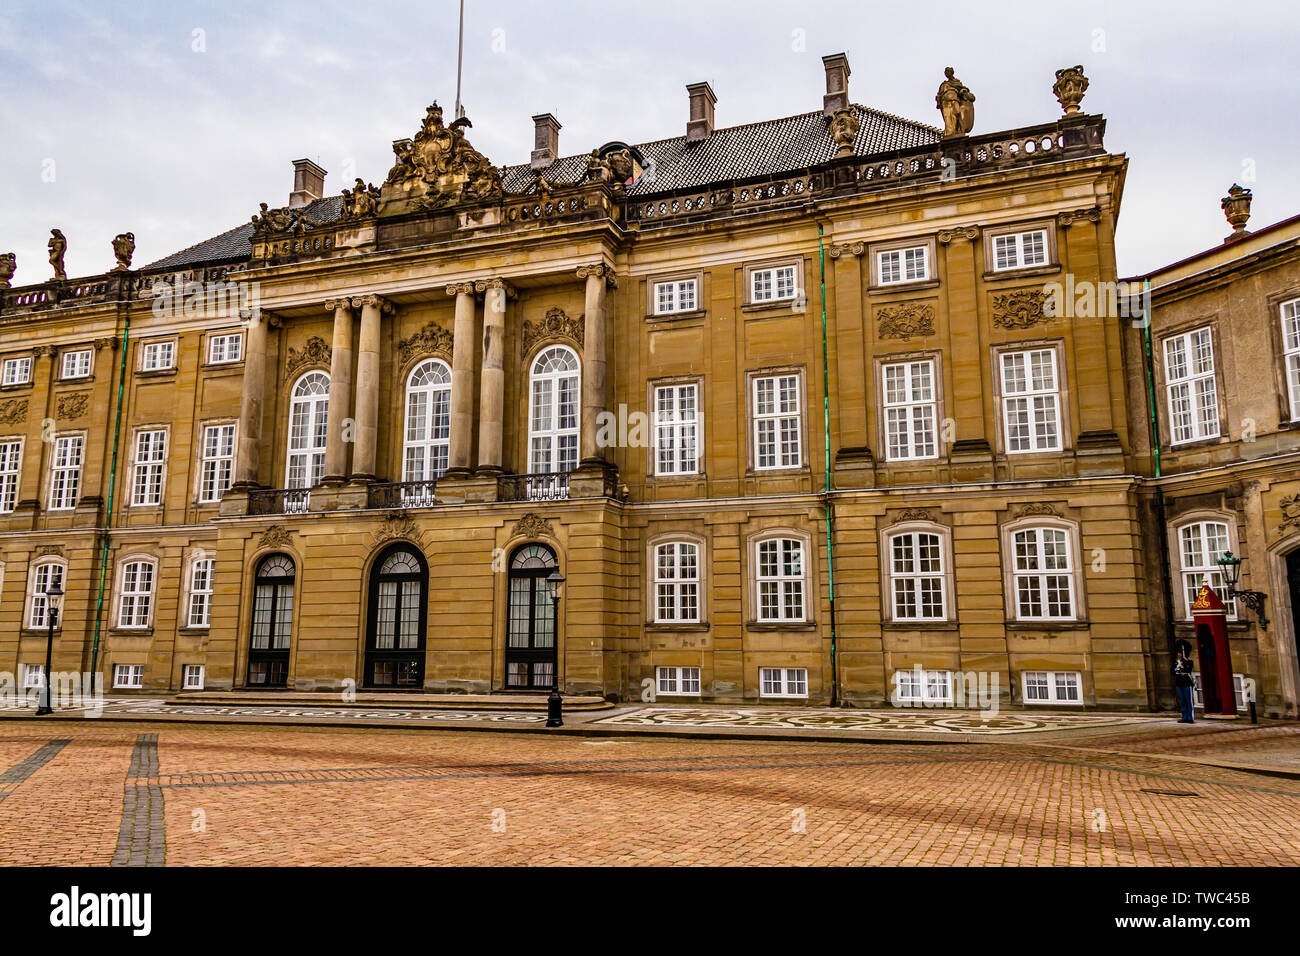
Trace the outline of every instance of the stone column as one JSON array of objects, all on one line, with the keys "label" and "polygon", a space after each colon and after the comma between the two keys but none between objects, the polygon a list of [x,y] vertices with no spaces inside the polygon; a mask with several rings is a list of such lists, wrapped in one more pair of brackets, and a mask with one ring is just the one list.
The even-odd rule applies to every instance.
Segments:
[{"label": "stone column", "polygon": [[237,453],[233,488],[241,492],[253,489],[259,486],[259,458],[264,407],[267,360],[267,327],[271,317],[266,312],[255,311],[249,318],[245,340],[244,372],[237,440]]},{"label": "stone column", "polygon": [[602,263],[577,268],[577,278],[586,280],[583,358],[581,375],[582,393],[580,444],[580,465],[604,465],[605,450],[597,446],[597,417],[607,409],[607,330],[605,318],[606,287],[617,288],[612,266]]},{"label": "stone column", "polygon": [[500,474],[503,470],[504,357],[507,300],[516,296],[515,290],[505,279],[496,278],[489,280],[479,280],[476,284],[477,291],[485,293],[482,368],[480,382],[480,404],[478,462],[477,472],[481,474]]},{"label": "stone column", "polygon": [[986,414],[992,413],[991,380],[998,370],[988,368],[987,341],[981,329],[976,250],[980,233],[978,226],[970,225],[940,230],[937,236],[944,261],[948,308],[948,334],[952,388],[945,408],[954,425],[948,450],[954,481],[985,481],[991,476],[992,450],[986,425]]},{"label": "stone column", "polygon": [[[43,489],[43,477],[47,472],[54,445],[54,441],[43,441],[44,420],[55,415],[51,404],[53,396],[54,358],[57,350],[52,346],[39,345],[32,348],[33,366],[30,375],[32,389],[28,401],[20,401],[26,413],[27,432],[22,459],[22,474],[17,500],[19,510],[34,512],[48,505],[48,499],[39,499]],[[14,357],[20,357],[20,353],[14,353]]]},{"label": "stone column", "polygon": [[392,311],[392,304],[378,296],[370,295],[352,300],[361,307],[361,320],[357,356],[355,411],[355,441],[351,479],[355,481],[374,481],[377,476],[377,423],[379,404],[380,364],[380,346],[383,314]]},{"label": "stone column", "polygon": [[353,299],[344,298],[327,300],[325,306],[334,313],[330,376],[327,440],[322,484],[343,484],[347,475],[347,444],[344,440],[346,423],[352,416]]},{"label": "stone column", "polygon": [[448,296],[456,296],[453,336],[450,439],[448,477],[457,478],[467,477],[470,473],[472,440],[474,393],[474,370],[473,366],[476,334],[475,289],[473,282],[450,284],[446,289]]}]

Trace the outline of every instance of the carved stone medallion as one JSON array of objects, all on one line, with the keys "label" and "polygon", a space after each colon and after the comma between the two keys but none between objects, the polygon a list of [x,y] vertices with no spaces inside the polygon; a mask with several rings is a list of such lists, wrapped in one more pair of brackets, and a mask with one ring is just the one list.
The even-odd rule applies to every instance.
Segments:
[{"label": "carved stone medallion", "polygon": [[585,332],[585,317],[571,318],[561,309],[557,307],[548,310],[544,319],[534,322],[526,319],[522,324],[521,355],[527,355],[538,342],[552,340],[564,340],[581,350]]},{"label": "carved stone medallion", "polygon": [[549,521],[534,512],[527,512],[514,525],[509,536],[511,539],[522,536],[533,538],[543,536],[554,537],[554,532]]},{"label": "carved stone medallion", "polygon": [[443,356],[450,359],[453,351],[453,333],[432,321],[421,329],[399,342],[398,347],[400,361],[403,365],[418,356],[429,354]]},{"label": "carved stone medallion", "polygon": [[24,399],[11,399],[0,402],[0,424],[12,425],[21,423],[27,419],[28,411],[28,401]]},{"label": "carved stone medallion", "polygon": [[1050,322],[1052,317],[1045,312],[1044,307],[1050,295],[1043,289],[1021,289],[993,295],[993,325],[1009,329],[1026,329],[1038,324]]},{"label": "carved stone medallion", "polygon": [[85,393],[70,393],[59,395],[56,405],[56,418],[61,421],[74,421],[83,417],[86,413],[89,403],[89,395]]},{"label": "carved stone medallion", "polygon": [[318,336],[311,336],[301,350],[290,347],[288,351],[285,370],[287,376],[291,376],[300,369],[311,365],[329,367],[331,359],[331,346],[323,339]]},{"label": "carved stone medallion", "polygon": [[912,338],[933,335],[935,331],[935,318],[933,304],[925,302],[905,302],[894,305],[884,306],[876,310],[876,320],[879,337],[885,339],[901,339],[905,341]]},{"label": "carved stone medallion", "polygon": [[263,532],[258,541],[258,548],[283,548],[288,546],[292,540],[290,534],[283,525],[275,524],[270,526]]}]

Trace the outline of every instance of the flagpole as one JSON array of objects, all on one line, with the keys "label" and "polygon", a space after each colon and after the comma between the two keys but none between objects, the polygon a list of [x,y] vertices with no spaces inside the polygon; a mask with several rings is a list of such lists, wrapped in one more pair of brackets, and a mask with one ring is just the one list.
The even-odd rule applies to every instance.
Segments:
[{"label": "flagpole", "polygon": [[455,120],[465,116],[461,100],[461,84],[463,53],[464,0],[460,0],[460,14],[458,44],[457,83],[455,110]]}]

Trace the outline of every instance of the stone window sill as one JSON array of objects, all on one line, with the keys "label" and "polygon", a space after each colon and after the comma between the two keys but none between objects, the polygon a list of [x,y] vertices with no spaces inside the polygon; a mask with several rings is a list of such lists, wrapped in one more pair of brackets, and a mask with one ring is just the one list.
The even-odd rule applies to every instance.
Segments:
[{"label": "stone window sill", "polygon": [[90,384],[95,381],[95,376],[92,374],[86,376],[66,377],[68,378],[60,377],[55,380],[55,384],[62,386],[76,386]]},{"label": "stone window sill", "polygon": [[817,629],[816,621],[750,621],[745,624],[747,630],[756,631],[812,631]]},{"label": "stone window sill", "polygon": [[710,630],[710,624],[706,622],[654,622],[646,621],[643,629],[649,632],[706,632]]},{"label": "stone window sill", "polygon": [[1007,621],[1004,626],[1006,630],[1023,631],[1058,631],[1081,630],[1090,628],[1090,622],[1086,620],[1077,620],[1073,621]]},{"label": "stone window sill", "polygon": [[940,286],[940,281],[936,279],[927,279],[874,285],[868,286],[868,291],[875,294],[885,294],[893,292],[903,293],[935,289]]},{"label": "stone window sill", "polygon": [[[775,312],[785,310],[792,310],[800,301],[800,296],[783,299],[770,302],[752,303],[747,302],[741,306],[742,313],[752,313]],[[806,311],[806,299],[804,309],[799,311]]]},{"label": "stone window sill", "polygon": [[954,620],[933,620],[931,621],[884,621],[881,625],[882,630],[893,631],[956,631],[959,627],[958,622]]},{"label": "stone window sill", "polygon": [[161,378],[175,376],[179,370],[175,367],[163,369],[139,370],[135,373],[138,378]]},{"label": "stone window sill", "polygon": [[0,385],[0,392],[13,392],[31,388],[33,384],[29,379],[29,381],[18,383],[13,383],[5,385]]},{"label": "stone window sill", "polygon": [[646,322],[667,324],[684,323],[691,323],[703,320],[707,317],[707,311],[702,309],[688,311],[661,313],[647,313],[645,317]]},{"label": "stone window sill", "polygon": [[108,629],[109,634],[126,637],[152,637],[154,630],[153,625],[146,627],[120,627],[116,626]]},{"label": "stone window sill", "polygon": [[1061,267],[1059,263],[1050,263],[1045,265],[1001,270],[984,271],[983,276],[984,281],[995,281],[1005,279],[1018,279],[1055,273],[1060,271]]}]

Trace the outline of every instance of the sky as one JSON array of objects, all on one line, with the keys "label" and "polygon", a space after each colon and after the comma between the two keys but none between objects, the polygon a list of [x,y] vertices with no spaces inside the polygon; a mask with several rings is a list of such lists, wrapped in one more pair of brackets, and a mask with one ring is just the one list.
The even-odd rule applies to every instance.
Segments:
[{"label": "sky", "polygon": [[[1254,190],[1253,229],[1300,213],[1300,128],[1295,111],[1295,50],[1300,47],[1300,7],[1295,0],[1171,0],[980,2],[717,2],[713,0],[553,1],[465,0],[463,101],[473,126],[468,139],[497,166],[528,161],[533,135],[531,115],[551,111],[561,121],[560,153],[582,153],[610,141],[645,142],[685,132],[688,83],[709,80],[717,96],[716,126],[730,126],[820,109],[824,90],[823,54],[848,53],[852,101],[929,124],[942,124],[933,97],[948,64],[976,96],[974,134],[1051,122],[1061,114],[1051,90],[1055,69],[1082,64],[1091,82],[1082,109],[1107,116],[1106,147],[1130,158],[1116,243],[1120,276],[1140,274],[1217,244],[1230,232],[1218,202],[1234,181]],[[327,169],[326,194],[336,194],[358,176],[381,184],[392,162],[391,141],[413,135],[434,99],[455,115],[458,0],[365,3],[144,0],[101,2],[0,0],[0,251],[18,254],[14,285],[46,281],[52,274],[45,246],[52,226],[66,234],[69,276],[100,274],[113,266],[112,236],[134,232],[137,268],[249,220],[260,202],[287,205],[294,158],[309,157]]]}]

